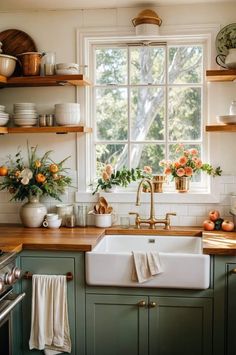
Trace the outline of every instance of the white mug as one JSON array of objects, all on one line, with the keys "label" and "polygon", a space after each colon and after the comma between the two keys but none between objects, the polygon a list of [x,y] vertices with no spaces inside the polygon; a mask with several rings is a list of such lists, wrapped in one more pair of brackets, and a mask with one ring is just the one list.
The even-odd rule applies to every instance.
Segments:
[{"label": "white mug", "polygon": [[61,218],[59,219],[52,220],[48,219],[50,220],[45,219],[43,222],[43,227],[48,228],[46,227],[51,228],[59,228],[61,225],[62,220]]},{"label": "white mug", "polygon": [[115,214],[95,214],[94,212],[95,225],[96,227],[105,228],[111,227],[114,222],[115,224],[116,217],[115,219]]},{"label": "white mug", "polygon": [[48,220],[52,221],[53,220],[57,220],[59,217],[59,215],[55,213],[48,213],[47,215],[46,213],[45,219]]}]

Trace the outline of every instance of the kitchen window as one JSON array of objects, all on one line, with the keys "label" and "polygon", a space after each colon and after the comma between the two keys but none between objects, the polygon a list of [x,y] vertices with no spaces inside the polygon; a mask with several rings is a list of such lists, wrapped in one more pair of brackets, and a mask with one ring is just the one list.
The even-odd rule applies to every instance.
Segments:
[{"label": "kitchen window", "polygon": [[[192,43],[188,42],[174,43],[142,42],[135,43],[105,44],[93,45],[93,52],[94,84],[92,100],[94,129],[93,156],[95,174],[99,174],[104,164],[112,164],[116,169],[120,169],[124,165],[130,168],[151,166],[154,174],[163,173],[158,163],[163,159],[174,159],[176,144],[181,142],[188,148],[197,148],[203,156],[205,143],[203,133],[203,115],[204,109],[203,94],[204,90],[203,79],[204,46],[200,43]],[[195,187],[202,188],[205,183],[204,176],[195,176]]]}]

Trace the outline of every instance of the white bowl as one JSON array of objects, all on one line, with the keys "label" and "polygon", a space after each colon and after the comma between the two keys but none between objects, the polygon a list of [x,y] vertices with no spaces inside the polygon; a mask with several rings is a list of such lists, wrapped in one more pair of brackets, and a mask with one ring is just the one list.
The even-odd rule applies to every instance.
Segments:
[{"label": "white bowl", "polygon": [[4,112],[5,108],[5,106],[1,105],[0,106],[0,112]]},{"label": "white bowl", "polygon": [[58,113],[60,112],[55,112],[55,119],[57,124],[62,126],[78,125],[80,121],[80,112],[64,112]]},{"label": "white bowl", "polygon": [[217,118],[218,122],[226,124],[236,124],[236,115],[226,115],[224,116],[217,116]]},{"label": "white bowl", "polygon": [[15,69],[17,58],[8,55],[0,54],[0,75],[7,77],[10,77],[13,73]]},{"label": "white bowl", "polygon": [[9,119],[8,117],[6,118],[0,117],[0,126],[4,126],[8,123]]},{"label": "white bowl", "polygon": [[16,118],[13,120],[15,125],[20,126],[33,126],[37,124],[38,120],[36,119],[16,119]]},{"label": "white bowl", "polygon": [[38,117],[37,114],[22,114],[18,113],[20,114],[14,114],[13,117],[15,119],[27,119],[25,120],[32,119],[36,119]]},{"label": "white bowl", "polygon": [[76,75],[80,74],[79,69],[71,68],[69,69],[56,69],[56,75]]},{"label": "white bowl", "polygon": [[55,110],[80,110],[80,104],[78,103],[63,103],[59,104],[55,104]]},{"label": "white bowl", "polygon": [[55,66],[56,70],[59,69],[57,70],[66,69],[74,69],[78,70],[79,68],[79,64],[75,63],[57,63]]}]

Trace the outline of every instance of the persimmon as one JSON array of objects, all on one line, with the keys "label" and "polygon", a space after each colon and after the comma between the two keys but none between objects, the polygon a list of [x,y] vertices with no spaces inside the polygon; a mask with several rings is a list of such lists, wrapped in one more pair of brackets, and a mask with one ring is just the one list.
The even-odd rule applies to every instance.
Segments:
[{"label": "persimmon", "polygon": [[46,178],[46,176],[40,173],[38,173],[35,177],[35,178],[38,183],[42,183],[45,182]]},{"label": "persimmon", "polygon": [[49,169],[51,173],[56,173],[60,170],[59,169],[57,164],[51,164],[49,168]]},{"label": "persimmon", "polygon": [[0,176],[7,176],[8,174],[8,168],[5,166],[0,166]]}]

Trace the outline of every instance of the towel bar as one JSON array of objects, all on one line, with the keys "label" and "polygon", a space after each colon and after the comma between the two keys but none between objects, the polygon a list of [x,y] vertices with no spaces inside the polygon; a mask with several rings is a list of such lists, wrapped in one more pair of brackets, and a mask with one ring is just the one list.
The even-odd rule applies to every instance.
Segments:
[{"label": "towel bar", "polygon": [[[28,271],[27,270],[23,276],[23,278],[28,280],[31,279],[32,279],[33,274],[30,272]],[[73,280],[73,274],[71,272],[67,272],[69,273],[66,273],[66,277],[67,281],[69,281]]]}]

